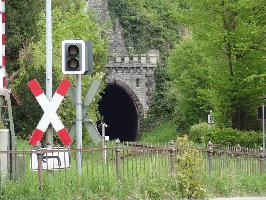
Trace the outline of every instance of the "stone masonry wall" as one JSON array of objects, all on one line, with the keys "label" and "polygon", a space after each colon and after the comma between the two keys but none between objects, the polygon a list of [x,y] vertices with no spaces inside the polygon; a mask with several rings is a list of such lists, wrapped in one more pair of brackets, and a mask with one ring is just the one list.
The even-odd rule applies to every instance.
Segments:
[{"label": "stone masonry wall", "polygon": [[109,13],[107,0],[88,0],[88,6],[89,10],[96,13],[99,24],[112,24],[108,30],[108,31],[110,58],[107,64],[106,69],[107,74],[106,81],[107,83],[112,84],[119,82],[121,87],[124,83],[124,88],[130,88],[134,94],[133,96],[138,98],[138,102],[141,102],[141,108],[136,108],[144,110],[138,110],[139,113],[144,113],[144,115],[147,113],[149,106],[151,94],[154,84],[154,71],[158,61],[159,57],[159,50],[149,50],[146,54],[138,55],[130,55],[125,45],[125,41],[123,37],[123,30],[118,20],[112,21]]}]

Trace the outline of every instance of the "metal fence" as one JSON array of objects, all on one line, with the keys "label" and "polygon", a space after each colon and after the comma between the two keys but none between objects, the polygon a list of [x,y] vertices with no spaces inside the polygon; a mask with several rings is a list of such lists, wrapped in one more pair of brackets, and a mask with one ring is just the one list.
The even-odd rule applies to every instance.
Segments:
[{"label": "metal fence", "polygon": [[209,174],[220,174],[225,171],[238,173],[246,175],[251,174],[261,174],[265,173],[265,151],[261,148],[262,149],[247,148],[243,148],[239,145],[235,146],[224,146],[215,148],[211,141],[209,142],[206,149],[199,149],[201,153],[205,159],[205,170],[207,170]]},{"label": "metal fence", "polygon": [[[67,187],[79,186],[95,180],[104,180],[131,179],[152,178],[157,176],[157,174],[166,175],[172,170],[174,170],[174,160],[175,154],[173,146],[143,145],[139,145],[131,143],[110,143],[106,148],[98,147],[92,147],[80,149],[73,149],[56,147],[43,149],[36,149],[17,151],[0,151],[0,156],[3,155],[7,157],[12,154],[21,159],[16,159],[16,173],[12,174],[10,178],[15,180],[26,179],[43,190],[45,183],[49,183],[49,187],[57,187],[57,185],[63,185]],[[10,172],[1,168],[1,162],[0,165],[0,186],[6,178]],[[76,159],[77,153],[82,154],[82,169],[81,172],[77,166]]]},{"label": "metal fence", "polygon": [[[12,173],[10,178],[16,180],[27,180],[31,182],[34,187],[39,187],[40,191],[47,187],[56,187],[63,184],[66,187],[79,187],[89,182],[103,180],[108,181],[112,181],[128,179],[156,178],[158,176],[167,176],[175,174],[176,164],[176,156],[183,153],[173,142],[163,145],[157,145],[129,143],[110,143],[106,148],[98,147],[91,147],[80,149],[73,149],[56,147],[43,149],[35,149],[16,151],[0,151],[0,161],[3,161],[3,157],[8,157],[12,155],[16,157],[15,167],[16,169],[15,173]],[[198,148],[203,161],[201,168],[208,174],[221,174],[227,171],[246,174],[263,174],[265,163],[263,150],[241,148],[240,146],[234,147],[229,147],[215,148],[210,141],[207,148]],[[8,167],[3,169],[3,163],[0,162],[0,187],[9,176]],[[82,154],[82,167],[81,171],[77,168],[76,161],[76,157],[77,153]]]}]

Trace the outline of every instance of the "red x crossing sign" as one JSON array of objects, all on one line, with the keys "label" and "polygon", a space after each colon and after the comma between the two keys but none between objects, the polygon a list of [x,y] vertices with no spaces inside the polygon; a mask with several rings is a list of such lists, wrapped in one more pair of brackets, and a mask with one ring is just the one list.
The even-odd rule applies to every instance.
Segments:
[{"label": "red x crossing sign", "polygon": [[62,101],[64,97],[71,85],[70,81],[66,80],[63,80],[60,84],[55,93],[51,101],[48,100],[41,87],[36,79],[29,81],[27,85],[30,89],[38,102],[42,108],[44,112],[44,113],[36,128],[33,133],[29,141],[30,144],[36,146],[38,142],[42,139],[44,133],[48,127],[50,123],[51,123],[60,138],[64,145],[70,145],[72,141],[72,139],[68,132],[64,127],[64,126],[56,112]]}]

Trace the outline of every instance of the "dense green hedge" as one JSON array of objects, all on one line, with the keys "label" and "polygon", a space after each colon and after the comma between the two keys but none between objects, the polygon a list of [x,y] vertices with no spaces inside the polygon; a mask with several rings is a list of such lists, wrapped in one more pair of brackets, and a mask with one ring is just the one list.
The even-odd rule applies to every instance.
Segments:
[{"label": "dense green hedge", "polygon": [[262,146],[262,134],[258,132],[252,131],[241,131],[237,129],[227,128],[225,128],[209,127],[207,123],[198,123],[200,124],[193,125],[190,129],[189,134],[189,138],[193,141],[197,143],[203,144],[207,144],[209,142],[207,141],[212,141],[214,144],[219,146],[226,145],[230,145],[234,146],[238,144],[239,144],[243,147],[258,147]]}]

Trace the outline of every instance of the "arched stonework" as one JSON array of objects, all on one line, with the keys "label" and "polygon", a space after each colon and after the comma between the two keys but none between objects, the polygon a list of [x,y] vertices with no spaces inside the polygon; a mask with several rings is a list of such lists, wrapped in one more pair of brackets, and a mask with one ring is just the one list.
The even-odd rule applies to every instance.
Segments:
[{"label": "arched stonework", "polygon": [[88,0],[88,10],[91,12],[96,14],[95,17],[97,20],[99,25],[106,25],[113,21],[113,26],[109,27],[106,33],[106,35],[109,41],[109,49],[110,55],[106,67],[106,73],[107,83],[110,80],[119,80],[128,85],[129,88],[135,93],[139,100],[143,108],[143,115],[145,116],[147,112],[149,107],[151,94],[154,84],[154,71],[157,65],[159,57],[159,50],[150,50],[145,54],[131,54],[128,50],[125,44],[124,35],[123,36],[124,30],[120,24],[118,19],[112,20],[109,12],[108,5],[108,1],[104,0]]},{"label": "arched stonework", "polygon": [[110,26],[107,31],[106,35],[109,41],[109,49],[110,55],[106,67],[106,80],[107,84],[115,84],[125,90],[132,99],[136,107],[139,116],[138,123],[138,135],[142,131],[144,119],[148,111],[152,92],[154,85],[154,71],[157,65],[159,57],[159,50],[151,50],[144,54],[131,54],[125,44],[125,41],[123,36],[124,30],[120,24],[118,19],[112,21],[108,8],[108,0],[88,0],[88,10],[93,13],[96,13],[95,17],[97,20],[99,25],[105,25],[114,22],[112,27]]},{"label": "arched stonework", "polygon": [[139,137],[143,130],[144,114],[144,112],[142,104],[137,96],[133,90],[125,83],[119,80],[112,79],[114,80],[112,80],[107,81],[108,86],[109,85],[114,85],[119,87],[123,89],[131,98],[135,106],[138,116],[138,122],[137,133],[138,131],[137,137]]}]

